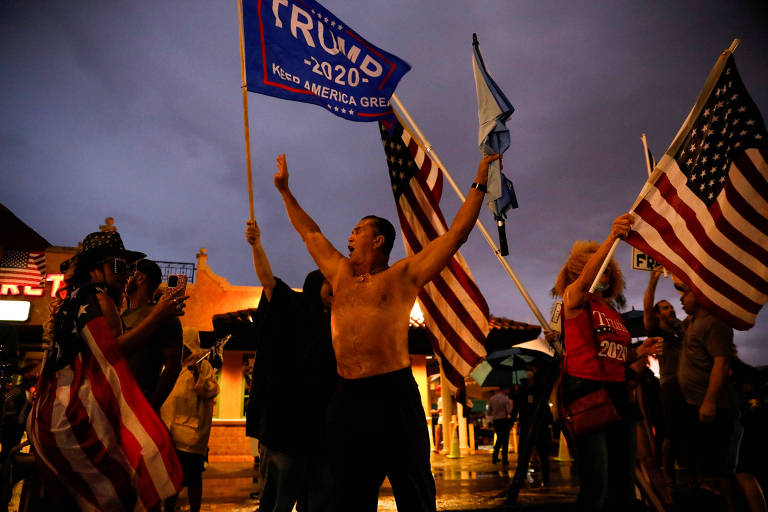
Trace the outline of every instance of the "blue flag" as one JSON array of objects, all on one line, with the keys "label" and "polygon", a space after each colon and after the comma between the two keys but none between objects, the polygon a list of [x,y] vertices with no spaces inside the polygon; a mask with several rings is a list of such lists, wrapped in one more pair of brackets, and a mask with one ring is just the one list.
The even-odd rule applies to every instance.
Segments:
[{"label": "blue flag", "polygon": [[[483,155],[496,154],[503,154],[508,148],[510,144],[510,135],[505,123],[514,111],[514,108],[499,87],[488,73],[482,57],[476,35],[473,35],[473,69],[477,93],[479,129],[478,141],[480,150]],[[496,160],[490,164],[488,182],[488,204],[497,221],[503,220],[506,211],[511,208],[517,208],[517,202],[512,183],[501,172],[500,160]]]},{"label": "blue flag", "polygon": [[354,121],[375,121],[393,113],[389,100],[399,81],[410,68],[406,62],[371,44],[322,6],[313,0],[243,0],[243,21],[247,90],[285,99],[316,104],[343,118]]}]

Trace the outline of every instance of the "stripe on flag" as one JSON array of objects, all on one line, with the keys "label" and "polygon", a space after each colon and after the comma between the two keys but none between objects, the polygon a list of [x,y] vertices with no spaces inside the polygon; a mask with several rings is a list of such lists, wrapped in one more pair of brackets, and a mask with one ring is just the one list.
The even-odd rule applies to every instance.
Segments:
[{"label": "stripe on flag", "polygon": [[177,493],[181,485],[182,473],[170,435],[141,392],[97,303],[94,294],[81,293],[73,292],[70,303],[66,302],[68,317],[78,327],[72,339],[61,340],[64,345],[73,345],[80,339],[80,349],[66,365],[67,356],[59,344],[59,333],[51,355],[46,362],[39,384],[39,399],[34,404],[28,420],[29,437],[34,447],[38,465],[45,477],[61,482],[67,487],[82,510],[107,510],[122,511],[147,510],[164,499]]},{"label": "stripe on flag", "polygon": [[[440,274],[420,290],[418,297],[430,341],[435,353],[440,359],[443,370],[454,393],[463,390],[464,379],[486,354],[484,345],[489,329],[489,310],[484,298],[475,283],[463,257],[457,252]],[[448,227],[439,206],[443,180],[442,172],[408,130],[396,119],[380,122],[380,130],[389,168],[390,176],[406,252],[409,256],[418,252],[432,240],[447,232]]]},{"label": "stripe on flag", "polygon": [[740,79],[733,57],[729,55],[718,61],[686,123],[644,187],[633,208],[635,221],[626,242],[653,257],[691,288],[699,301],[708,311],[734,328],[744,330],[752,327],[759,311],[768,298],[768,138],[762,118]]},{"label": "stripe on flag", "polygon": [[46,272],[46,259],[45,252],[39,251],[28,251],[7,249],[3,249],[0,255],[0,283],[30,286],[38,286],[44,281]]}]

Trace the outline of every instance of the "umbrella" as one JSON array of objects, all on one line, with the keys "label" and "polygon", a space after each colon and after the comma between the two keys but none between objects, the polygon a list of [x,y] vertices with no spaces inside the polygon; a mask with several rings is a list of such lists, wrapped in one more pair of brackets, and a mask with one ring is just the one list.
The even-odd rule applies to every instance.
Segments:
[{"label": "umbrella", "polygon": [[[483,156],[491,154],[503,154],[508,148],[510,144],[510,135],[505,123],[515,109],[487,71],[480,50],[476,34],[473,34],[473,72],[477,91],[479,130],[478,139],[480,150]],[[488,204],[498,224],[501,255],[506,256],[508,252],[504,223],[507,210],[518,207],[516,198],[512,184],[502,173],[500,160],[496,160],[490,164],[487,184]]]},{"label": "umbrella", "polygon": [[507,386],[519,383],[525,377],[526,369],[531,364],[535,365],[552,360],[552,356],[545,352],[529,348],[516,346],[509,349],[496,351],[487,355],[486,359],[477,366],[471,373],[472,378],[482,387],[493,386]]}]

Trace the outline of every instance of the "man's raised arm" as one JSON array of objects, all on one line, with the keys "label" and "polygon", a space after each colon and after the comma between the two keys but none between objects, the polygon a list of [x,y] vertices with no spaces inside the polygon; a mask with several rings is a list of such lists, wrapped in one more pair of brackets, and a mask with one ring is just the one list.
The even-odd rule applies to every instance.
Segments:
[{"label": "man's raised arm", "polygon": [[421,287],[438,275],[466,240],[476,221],[485,198],[486,187],[490,162],[500,158],[500,155],[490,155],[484,157],[479,164],[477,175],[472,187],[463,204],[454,218],[448,231],[428,244],[419,252],[408,259],[407,273],[417,286]]},{"label": "man's raised arm", "polygon": [[643,320],[646,333],[659,325],[655,314],[654,307],[655,292],[661,272],[653,269],[650,273],[649,282],[648,286],[644,295],[644,313]]},{"label": "man's raised arm", "polygon": [[271,297],[276,283],[270,264],[260,239],[260,230],[258,224],[253,220],[248,220],[245,233],[246,239],[252,248],[252,253],[254,268],[258,278],[263,288],[267,301],[271,301]]},{"label": "man's raised arm", "polygon": [[333,284],[339,262],[344,261],[344,256],[327,240],[316,223],[301,207],[291,192],[288,183],[289,175],[286,162],[285,154],[277,156],[277,165],[278,171],[274,177],[274,184],[281,195],[290,221],[304,242],[310,254],[328,281]]}]

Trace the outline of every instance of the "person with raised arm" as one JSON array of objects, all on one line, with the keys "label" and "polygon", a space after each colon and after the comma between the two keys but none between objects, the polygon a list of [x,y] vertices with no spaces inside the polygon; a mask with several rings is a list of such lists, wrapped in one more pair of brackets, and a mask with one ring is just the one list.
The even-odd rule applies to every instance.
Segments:
[{"label": "person with raised arm", "polygon": [[[246,435],[259,440],[259,454],[260,512],[290,512],[296,508],[304,512],[329,512],[330,508],[330,472],[328,465],[325,419],[330,398],[336,386],[337,374],[331,341],[330,312],[333,298],[330,286],[318,269],[307,274],[301,293],[294,290],[274,275],[261,239],[261,231],[255,220],[248,220],[244,236],[251,246],[254,268],[263,290],[256,314],[258,332],[249,399],[246,414]],[[307,400],[308,389],[312,393]]]},{"label": "person with raised arm", "polygon": [[630,348],[631,336],[620,314],[615,308],[615,300],[623,292],[624,280],[619,266],[613,258],[601,275],[594,291],[590,290],[615,240],[628,235],[632,221],[632,214],[624,214],[614,220],[610,233],[602,244],[592,241],[576,241],[566,262],[558,275],[554,288],[555,294],[563,298],[564,367],[561,385],[562,404],[567,412],[572,403],[602,389],[606,392],[619,417],[609,424],[600,425],[582,432],[571,432],[576,463],[581,483],[578,501],[579,510],[592,511],[628,510],[633,506],[636,439],[635,422],[641,417],[638,407],[630,403],[628,384],[628,365],[637,359],[653,353],[660,338],[649,338],[637,349]]},{"label": "person with raised arm", "polygon": [[661,449],[664,475],[669,487],[673,488],[675,481],[674,458],[675,446],[679,445],[679,436],[684,435],[680,428],[682,423],[681,412],[685,403],[677,379],[677,371],[684,333],[681,322],[676,316],[674,306],[668,301],[663,299],[654,303],[657,284],[661,275],[660,271],[654,270],[650,272],[649,283],[644,296],[644,325],[647,335],[663,338],[663,350],[659,357],[660,387],[660,398],[663,416],[662,424],[657,433],[663,439]]},{"label": "person with raised arm", "polygon": [[[301,207],[289,188],[289,176],[285,155],[279,155],[274,182],[283,199],[288,217],[333,290],[334,300],[331,314],[332,338],[340,380],[329,407],[328,418],[329,445],[335,509],[339,512],[376,510],[378,490],[385,477],[389,477],[398,509],[412,511],[436,511],[436,490],[430,467],[428,430],[418,388],[411,371],[408,344],[409,316],[419,290],[440,273],[469,235],[484,201],[489,163],[500,155],[486,156],[481,160],[475,180],[466,199],[446,233],[429,242],[420,252],[389,265],[389,255],[394,243],[395,229],[388,220],[372,215],[364,217],[357,223],[348,239],[348,257],[341,254],[323,234],[317,224]],[[360,452],[375,439],[379,448],[376,453]]]}]

